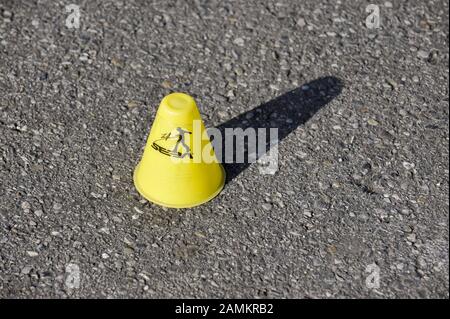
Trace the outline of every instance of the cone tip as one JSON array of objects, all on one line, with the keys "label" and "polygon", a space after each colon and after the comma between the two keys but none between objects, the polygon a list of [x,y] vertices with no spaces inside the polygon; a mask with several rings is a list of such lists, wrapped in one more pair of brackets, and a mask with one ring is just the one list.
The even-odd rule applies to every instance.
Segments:
[{"label": "cone tip", "polygon": [[190,112],[197,107],[194,99],[189,95],[184,93],[180,93],[172,93],[164,97],[164,98],[161,104],[165,106],[168,112],[174,114],[185,114]]}]

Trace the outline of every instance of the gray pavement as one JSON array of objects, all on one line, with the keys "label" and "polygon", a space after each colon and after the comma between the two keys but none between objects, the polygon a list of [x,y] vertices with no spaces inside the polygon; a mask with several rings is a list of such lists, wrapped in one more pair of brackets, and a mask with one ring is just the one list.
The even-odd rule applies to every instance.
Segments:
[{"label": "gray pavement", "polygon": [[[76,297],[114,298],[233,297],[264,298],[449,298],[449,90],[449,22],[447,1],[372,1],[380,7],[380,29],[366,26],[368,1],[246,1],[193,0],[183,1],[21,1],[0,0],[0,298]],[[220,196],[203,206],[184,210],[166,209],[144,201],[133,188],[132,173],[141,155],[152,119],[162,97],[173,91],[187,92],[195,97],[207,127],[275,126],[280,128],[279,169],[275,175],[261,175],[257,165],[228,165],[229,180]],[[81,8],[79,28],[67,28],[65,7],[73,2]]]}]

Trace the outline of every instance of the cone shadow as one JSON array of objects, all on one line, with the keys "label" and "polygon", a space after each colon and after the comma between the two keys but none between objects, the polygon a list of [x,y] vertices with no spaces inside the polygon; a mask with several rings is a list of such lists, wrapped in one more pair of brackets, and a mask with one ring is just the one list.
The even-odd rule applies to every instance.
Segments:
[{"label": "cone shadow", "polygon": [[[339,95],[342,91],[343,85],[342,81],[335,77],[329,76],[320,78],[305,84],[253,109],[239,115],[223,123],[216,127],[222,134],[222,154],[225,155],[225,128],[241,128],[245,130],[253,127],[256,131],[260,128],[278,128],[278,140],[280,142],[299,126],[304,124],[318,111]],[[244,157],[246,162],[242,163],[223,163],[227,175],[226,184],[234,179],[250,165],[248,161],[248,151],[245,147]],[[266,150],[269,151],[270,143],[267,137]],[[234,157],[237,147],[233,147]]]}]

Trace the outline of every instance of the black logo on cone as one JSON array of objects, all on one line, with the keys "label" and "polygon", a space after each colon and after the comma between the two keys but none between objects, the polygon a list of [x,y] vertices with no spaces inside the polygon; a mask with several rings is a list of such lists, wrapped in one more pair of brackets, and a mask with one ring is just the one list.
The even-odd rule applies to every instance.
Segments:
[{"label": "black logo on cone", "polygon": [[[194,159],[191,153],[190,148],[186,143],[185,134],[192,134],[192,133],[177,126],[176,132],[171,132],[162,134],[160,139],[153,141],[152,148],[164,155],[179,158],[183,158],[187,156],[191,159]],[[169,144],[166,142],[174,142],[174,147],[170,149],[164,144]]]}]

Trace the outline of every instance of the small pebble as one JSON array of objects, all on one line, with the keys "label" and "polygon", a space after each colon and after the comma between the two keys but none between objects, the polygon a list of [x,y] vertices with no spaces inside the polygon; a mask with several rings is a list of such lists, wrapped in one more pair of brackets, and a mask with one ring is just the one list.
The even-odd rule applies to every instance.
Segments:
[{"label": "small pebble", "polygon": [[402,230],[406,233],[412,233],[414,229],[410,226],[409,225],[405,225]]},{"label": "small pebble", "polygon": [[137,107],[139,104],[138,102],[134,100],[130,100],[127,104],[127,106],[129,109]]},{"label": "small pebble", "polygon": [[331,186],[332,186],[333,189],[337,189],[341,187],[340,183],[336,182],[333,182]]},{"label": "small pebble", "polygon": [[119,59],[114,57],[111,60],[111,64],[112,64],[117,67],[121,67],[123,66],[123,62]]},{"label": "small pebble", "polygon": [[203,233],[199,232],[194,232],[195,236],[199,237],[200,238],[206,238],[206,237]]},{"label": "small pebble", "polygon": [[248,120],[252,119],[254,116],[255,115],[251,112],[249,112],[245,114],[245,118]]},{"label": "small pebble", "polygon": [[405,169],[410,170],[414,168],[415,166],[415,164],[414,163],[404,162],[402,164]]},{"label": "small pebble", "polygon": [[32,267],[28,265],[26,266],[23,268],[22,267],[21,274],[29,274],[31,272],[32,268]]},{"label": "small pebble", "polygon": [[359,215],[358,214],[358,219],[364,222],[368,220],[369,218],[369,216],[367,214],[363,213]]},{"label": "small pebble", "polygon": [[226,94],[226,97],[233,98],[235,97],[235,94],[233,90],[229,90]]},{"label": "small pebble", "polygon": [[406,240],[412,243],[415,243],[416,241],[416,234],[412,233],[413,234],[408,235],[406,239],[408,239]]},{"label": "small pebble", "polygon": [[41,210],[38,210],[34,211],[34,213],[37,217],[41,217],[43,215],[43,211]]},{"label": "small pebble", "polygon": [[423,269],[427,268],[427,264],[424,258],[422,257],[418,257],[417,262],[418,267],[422,269]]},{"label": "small pebble", "polygon": [[379,124],[376,120],[372,119],[370,119],[366,122],[370,125],[373,126],[378,126]]},{"label": "small pebble", "polygon": [[4,12],[3,10],[3,15],[5,18],[9,18],[12,17],[12,12],[7,10],[5,10]]},{"label": "small pebble", "polygon": [[113,215],[112,220],[117,223],[121,223],[122,221],[122,219],[121,218],[117,216],[114,216]]},{"label": "small pebble", "polygon": [[393,80],[391,79],[387,79],[387,83],[390,85],[393,90],[396,90],[398,88],[398,84]]},{"label": "small pebble", "polygon": [[306,26],[306,24],[305,19],[301,18],[300,17],[297,21],[297,25],[302,28],[302,27]]},{"label": "small pebble", "polygon": [[24,201],[23,203],[22,201],[21,208],[25,211],[29,211],[31,207],[31,206],[28,202]]},{"label": "small pebble", "polygon": [[303,215],[304,215],[309,218],[310,218],[314,215],[313,214],[311,211],[307,210],[306,209],[303,213]]},{"label": "small pebble", "polygon": [[437,50],[433,50],[429,55],[427,61],[432,64],[437,64],[439,61],[439,52]]},{"label": "small pebble", "polygon": [[423,50],[419,50],[417,53],[417,56],[422,59],[427,59],[429,57],[429,53]]},{"label": "small pebble", "polygon": [[102,195],[100,194],[94,193],[96,192],[91,192],[90,195],[95,198],[98,199],[102,198]]},{"label": "small pebble", "polygon": [[269,86],[272,90],[276,91],[280,89],[279,88],[276,84],[270,84]]},{"label": "small pebble", "polygon": [[245,42],[243,38],[237,38],[232,42],[237,45],[242,46],[246,43]]},{"label": "small pebble", "polygon": [[308,154],[307,153],[302,151],[298,151],[297,154],[300,159],[304,159],[308,157]]},{"label": "small pebble", "polygon": [[167,80],[164,80],[161,84],[162,87],[166,89],[169,89],[173,87],[171,86],[173,86],[171,82]]},{"label": "small pebble", "polygon": [[37,252],[33,251],[27,251],[26,253],[31,257],[35,257],[39,255]]}]

